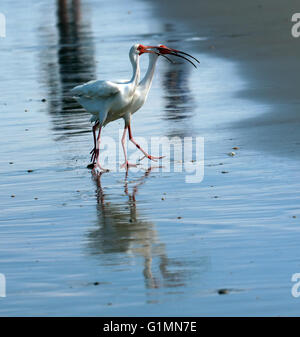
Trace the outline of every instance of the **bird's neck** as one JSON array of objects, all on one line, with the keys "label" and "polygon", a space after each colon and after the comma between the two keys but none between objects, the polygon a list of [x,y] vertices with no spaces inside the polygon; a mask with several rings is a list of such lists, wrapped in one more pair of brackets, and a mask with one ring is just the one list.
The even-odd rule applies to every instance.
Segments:
[{"label": "bird's neck", "polygon": [[154,73],[156,64],[158,57],[158,55],[156,54],[149,53],[149,63],[147,71],[144,77],[140,83],[139,86],[141,89],[146,91],[147,94],[150,89],[153,78]]},{"label": "bird's neck", "polygon": [[139,60],[139,56],[137,55],[130,55],[130,59],[132,66],[133,70],[133,74],[131,79],[130,81],[132,88],[133,92],[134,91],[138,84],[140,79],[140,71]]}]

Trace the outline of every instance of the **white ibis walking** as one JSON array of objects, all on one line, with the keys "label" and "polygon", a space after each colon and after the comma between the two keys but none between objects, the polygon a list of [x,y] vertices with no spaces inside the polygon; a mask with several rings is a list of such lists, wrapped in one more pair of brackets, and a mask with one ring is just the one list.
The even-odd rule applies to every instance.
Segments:
[{"label": "white ibis walking", "polygon": [[[120,166],[127,168],[137,165],[128,162],[125,141],[127,129],[129,134],[129,139],[144,155],[142,159],[146,157],[151,160],[155,161],[163,157],[155,157],[149,154],[136,143],[132,135],[130,123],[131,115],[141,108],[145,101],[151,86],[157,60],[160,55],[172,62],[166,55],[172,55],[183,58],[188,61],[196,67],[194,63],[183,55],[189,56],[196,61],[199,62],[196,58],[184,52],[169,48],[163,45],[155,46],[145,46],[140,44],[136,44],[130,48],[129,56],[133,70],[133,74],[131,80],[123,81],[108,81],[98,80],[90,81],[82,85],[77,86],[70,91],[74,97],[86,110],[92,114],[91,122],[95,122],[93,127],[94,147],[91,152],[91,160],[94,165],[94,169],[97,174],[108,170],[101,168],[99,152],[100,146],[100,138],[102,127],[115,120],[123,118],[125,123],[122,139],[122,144],[125,160],[124,164]],[[149,53],[149,65],[144,77],[140,82],[140,74],[139,57],[145,53]],[[96,137],[96,129],[99,128],[98,136]]]}]

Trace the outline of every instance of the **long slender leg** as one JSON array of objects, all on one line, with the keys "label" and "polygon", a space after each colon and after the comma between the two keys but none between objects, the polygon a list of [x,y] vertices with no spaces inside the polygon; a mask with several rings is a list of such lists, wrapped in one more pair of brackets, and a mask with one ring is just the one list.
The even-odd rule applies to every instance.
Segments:
[{"label": "long slender leg", "polygon": [[96,153],[98,153],[98,155],[96,159],[96,163],[94,167],[94,171],[97,173],[107,172],[110,170],[102,168],[100,162],[99,150],[100,148],[100,139],[102,126],[100,124],[99,131],[96,144]]},{"label": "long slender leg", "polygon": [[124,160],[125,160],[123,164],[122,163],[121,168],[127,167],[126,168],[127,171],[129,167],[134,167],[138,166],[136,164],[132,164],[128,162],[127,157],[127,153],[125,144],[126,134],[126,133],[128,126],[127,127],[125,123],[125,125],[124,130],[121,141],[124,155]]},{"label": "long slender leg", "polygon": [[132,135],[130,123],[128,125],[129,139],[144,155],[145,156],[140,159],[140,160],[144,159],[146,157],[149,159],[153,161],[157,161],[157,159],[160,159],[164,157],[165,156],[161,156],[157,157],[149,155],[145,150],[143,150],[139,144],[137,144]]},{"label": "long slender leg", "polygon": [[96,122],[93,127],[92,129],[93,131],[94,147],[91,151],[90,153],[91,155],[91,162],[94,164],[97,159],[99,155],[99,149],[97,150],[96,132],[96,131],[99,125],[99,122]]}]

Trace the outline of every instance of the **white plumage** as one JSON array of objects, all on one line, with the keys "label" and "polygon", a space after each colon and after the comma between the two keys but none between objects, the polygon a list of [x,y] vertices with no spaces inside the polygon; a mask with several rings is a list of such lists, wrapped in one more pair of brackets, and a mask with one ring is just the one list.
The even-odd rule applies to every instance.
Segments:
[{"label": "white plumage", "polygon": [[106,117],[105,113],[108,109],[112,102],[115,96],[120,93],[120,89],[117,83],[112,82],[108,81],[99,80],[95,80],[86,83],[82,85],[77,86],[71,90],[71,92],[77,100],[86,110],[92,114],[91,121],[100,121],[100,124],[104,122]]},{"label": "white plumage", "polygon": [[[164,46],[144,46],[140,44],[136,44],[130,48],[129,56],[133,70],[133,74],[131,80],[125,81],[110,81],[94,80],[82,85],[77,86],[70,91],[74,97],[86,110],[92,114],[91,121],[95,123],[93,127],[94,147],[91,152],[92,156],[91,160],[95,164],[94,169],[98,172],[106,171],[101,167],[99,158],[100,136],[102,127],[111,122],[120,118],[124,118],[125,124],[122,140],[122,145],[124,153],[125,163],[121,166],[126,168],[137,165],[128,163],[125,142],[127,128],[129,133],[129,138],[144,155],[144,156],[151,160],[163,158],[151,156],[136,143],[132,136],[130,121],[131,115],[139,109],[144,103],[147,97],[153,78],[156,62],[159,55],[166,57],[165,54],[170,54],[184,58],[192,63],[191,61],[177,54],[180,53],[191,56],[187,54]],[[144,53],[149,53],[149,63],[147,71],[141,82],[140,80],[140,74],[139,57]],[[96,131],[99,127],[99,133],[96,140]]]},{"label": "white plumage", "polygon": [[[133,74],[131,80],[127,81],[112,81],[94,80],[75,87],[71,91],[75,98],[86,110],[92,114],[91,121],[96,123],[93,128],[94,136],[94,148],[92,151],[92,161],[96,160],[95,170],[99,171],[103,171],[99,161],[100,133],[102,127],[111,122],[120,118],[124,118],[125,123],[124,134],[124,142],[122,141],[125,159],[124,167],[136,166],[128,163],[127,158],[126,150],[124,145],[126,130],[129,129],[129,134],[130,138],[143,153],[150,159],[158,159],[151,156],[147,153],[137,144],[134,141],[131,134],[130,121],[131,114],[138,110],[143,104],[149,91],[153,76],[155,64],[158,57],[158,54],[146,50],[144,46],[137,44],[130,49],[129,57],[133,68]],[[148,70],[144,79],[139,84],[140,78],[139,56],[145,52],[149,53],[150,57]],[[99,134],[96,142],[95,131],[99,126]]]}]

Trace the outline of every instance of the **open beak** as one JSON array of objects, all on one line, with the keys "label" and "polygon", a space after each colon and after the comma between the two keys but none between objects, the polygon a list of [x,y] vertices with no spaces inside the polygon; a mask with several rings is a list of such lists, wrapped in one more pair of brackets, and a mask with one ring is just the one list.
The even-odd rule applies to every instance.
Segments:
[{"label": "open beak", "polygon": [[[188,57],[189,57],[198,63],[201,63],[196,58],[189,54],[185,52],[167,47],[164,45],[160,45],[158,46],[147,46],[147,51],[145,52],[153,52],[168,59],[170,62],[174,63],[171,59],[166,56],[167,55],[171,55],[179,57],[184,59],[190,63],[196,68],[198,68],[197,67],[194,62],[187,58]],[[150,51],[149,48],[154,49],[154,51]]]}]

